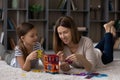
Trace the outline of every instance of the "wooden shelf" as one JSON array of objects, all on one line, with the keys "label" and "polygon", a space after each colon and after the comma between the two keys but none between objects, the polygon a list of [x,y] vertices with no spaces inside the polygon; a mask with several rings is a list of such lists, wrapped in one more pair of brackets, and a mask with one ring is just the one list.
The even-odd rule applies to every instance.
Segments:
[{"label": "wooden shelf", "polygon": [[[46,50],[52,50],[52,47],[53,27],[57,19],[62,16],[67,15],[73,17],[73,18],[75,21],[77,26],[84,26],[87,28],[81,32],[86,32],[88,36],[92,39],[97,42],[98,41],[102,38],[104,33],[102,29],[103,24],[111,20],[113,20],[120,19],[120,6],[117,5],[120,5],[120,1],[118,0],[111,0],[113,5],[113,9],[111,12],[109,9],[109,0],[72,0],[76,9],[75,11],[72,6],[72,9],[71,6],[71,0],[67,0],[67,6],[64,10],[64,8],[60,9],[58,8],[59,2],[62,0],[20,0],[19,7],[15,9],[11,8],[11,1],[13,0],[2,0],[3,3],[4,1],[4,11],[5,11],[3,19],[0,19],[0,23],[1,21],[4,25],[5,39],[4,44],[6,48],[7,46],[7,37],[9,37],[9,32],[16,32],[13,30],[11,30],[7,28],[8,24],[7,23],[7,18],[9,17],[13,19],[15,24],[17,25],[22,22],[28,22],[32,23],[38,28],[40,36],[41,34],[43,38],[44,36],[45,41],[44,48]],[[30,18],[29,6],[36,3],[37,1],[37,4],[41,4],[42,5],[44,9],[41,13],[40,15],[41,15],[39,19],[30,19],[31,17]],[[96,12],[90,10],[93,8],[97,8]],[[119,34],[119,31],[118,32]]]}]

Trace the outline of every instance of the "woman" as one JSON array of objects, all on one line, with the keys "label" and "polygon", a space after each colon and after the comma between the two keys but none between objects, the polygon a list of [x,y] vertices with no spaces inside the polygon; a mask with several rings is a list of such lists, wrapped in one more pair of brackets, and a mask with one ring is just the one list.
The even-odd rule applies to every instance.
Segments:
[{"label": "woman", "polygon": [[115,30],[113,26],[114,22],[115,21],[112,21],[104,25],[106,32],[103,39],[97,44],[95,48],[94,49],[93,42],[88,37],[84,37],[82,36],[78,33],[76,25],[72,18],[68,16],[63,16],[58,19],[55,25],[55,28],[53,41],[53,45],[55,53],[57,53],[58,56],[59,54],[61,64],[60,65],[60,69],[64,71],[66,71],[70,70],[70,65],[74,67],[80,68],[84,68],[86,71],[90,72],[94,70],[96,66],[103,66],[105,64],[109,63],[113,61],[113,47],[114,43],[113,36],[115,36]]}]

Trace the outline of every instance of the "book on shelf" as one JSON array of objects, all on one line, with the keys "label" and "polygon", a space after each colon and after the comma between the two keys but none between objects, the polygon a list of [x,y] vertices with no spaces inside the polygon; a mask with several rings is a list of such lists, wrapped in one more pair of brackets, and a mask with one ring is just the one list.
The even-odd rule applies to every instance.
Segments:
[{"label": "book on shelf", "polygon": [[119,4],[118,6],[119,3],[119,0],[115,0],[114,9],[116,12],[118,9]]},{"label": "book on shelf", "polygon": [[44,37],[40,37],[40,40],[39,41],[42,46],[44,42]]},{"label": "book on shelf", "polygon": [[4,32],[1,32],[0,38],[0,42],[2,45],[4,37]]},{"label": "book on shelf", "polygon": [[80,31],[86,31],[88,29],[85,27],[77,27],[77,30]]},{"label": "book on shelf", "polygon": [[0,19],[2,19],[2,9],[0,9]]},{"label": "book on shelf", "polygon": [[0,9],[0,19],[3,20],[4,13],[2,12],[4,12],[3,9]]},{"label": "book on shelf", "polygon": [[112,0],[109,0],[109,4],[108,2],[109,6],[109,11],[113,11],[113,4]]},{"label": "book on shelf", "polygon": [[15,30],[17,28],[17,24],[16,24],[14,19],[12,18],[11,17],[11,21],[14,27]]},{"label": "book on shelf", "polygon": [[57,7],[59,9],[65,9],[67,5],[67,0],[60,0],[60,1]]},{"label": "book on shelf", "polygon": [[10,29],[14,30],[15,29],[15,25],[13,23],[11,18],[8,18],[7,21],[8,25],[8,29]]},{"label": "book on shelf", "polygon": [[15,46],[16,46],[13,38],[9,37],[9,41],[11,49],[14,50]]},{"label": "book on shelf", "polygon": [[72,1],[74,0],[70,0],[72,9],[74,11],[78,10],[77,9],[77,7],[76,7],[74,2]]}]

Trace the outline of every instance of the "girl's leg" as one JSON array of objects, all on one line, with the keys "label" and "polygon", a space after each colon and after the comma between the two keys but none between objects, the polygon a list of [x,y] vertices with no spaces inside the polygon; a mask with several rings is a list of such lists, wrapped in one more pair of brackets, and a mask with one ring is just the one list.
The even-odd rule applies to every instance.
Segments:
[{"label": "girl's leg", "polygon": [[2,60],[4,60],[5,56],[5,51],[6,51],[3,45],[0,43],[0,55]]},{"label": "girl's leg", "polygon": [[4,53],[6,54],[5,57],[5,61],[9,66],[11,62],[11,61],[14,57],[14,51],[10,51],[12,52]]},{"label": "girl's leg", "polygon": [[1,50],[0,55],[2,60],[3,60],[9,65],[11,61],[14,57],[14,51],[9,51],[5,50],[4,46],[1,44],[0,45],[0,52]]}]

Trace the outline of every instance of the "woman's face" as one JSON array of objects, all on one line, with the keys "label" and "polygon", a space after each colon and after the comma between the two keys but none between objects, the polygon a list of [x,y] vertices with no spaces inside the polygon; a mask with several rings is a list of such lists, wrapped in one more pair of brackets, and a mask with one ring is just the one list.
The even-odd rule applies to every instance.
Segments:
[{"label": "woman's face", "polygon": [[64,44],[68,44],[67,45],[71,43],[72,39],[71,34],[71,32],[69,28],[66,28],[62,26],[59,26],[57,29],[58,34],[60,39],[62,40]]},{"label": "woman's face", "polygon": [[23,41],[25,44],[25,45],[29,45],[32,46],[36,43],[38,39],[37,35],[37,31],[34,27],[33,29],[28,32],[28,33],[21,37]]}]

